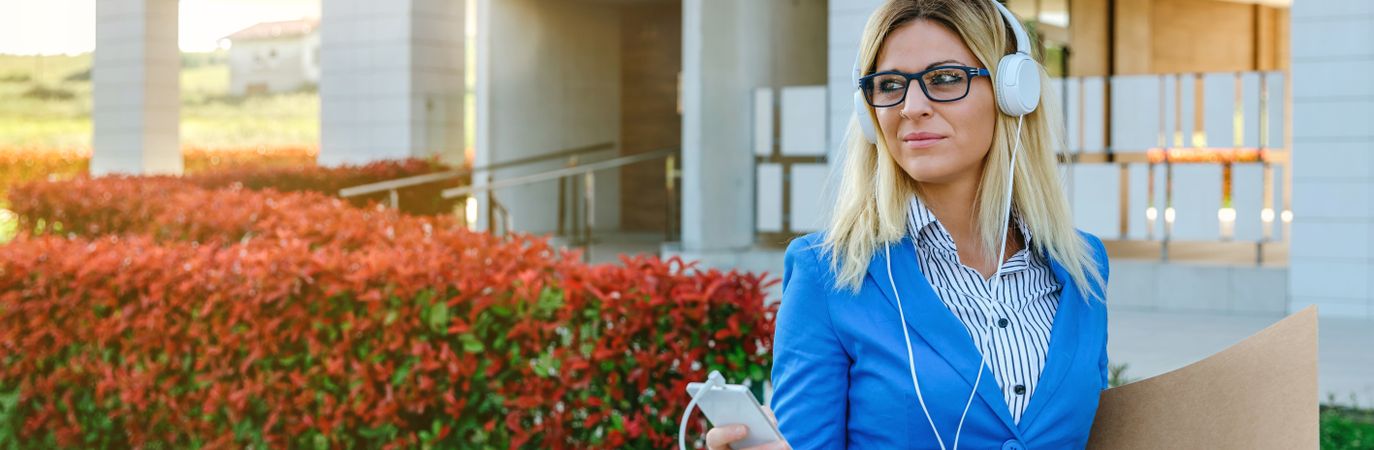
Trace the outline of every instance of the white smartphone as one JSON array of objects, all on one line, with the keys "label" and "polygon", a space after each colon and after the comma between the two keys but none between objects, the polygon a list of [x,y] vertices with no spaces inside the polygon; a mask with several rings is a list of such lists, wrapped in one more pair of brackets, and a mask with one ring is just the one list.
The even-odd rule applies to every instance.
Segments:
[{"label": "white smartphone", "polygon": [[702,388],[707,384],[696,382],[687,384],[687,391],[697,402],[698,406],[714,426],[741,424],[748,426],[748,436],[732,444],[731,448],[744,448],[783,440],[781,433],[765,413],[762,407],[746,387],[738,384],[719,384],[704,392]]}]

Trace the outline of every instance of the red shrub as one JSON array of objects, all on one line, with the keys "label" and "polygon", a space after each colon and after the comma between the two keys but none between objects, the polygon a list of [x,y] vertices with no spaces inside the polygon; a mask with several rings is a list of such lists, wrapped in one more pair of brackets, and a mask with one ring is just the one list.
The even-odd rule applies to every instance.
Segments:
[{"label": "red shrub", "polygon": [[697,270],[677,260],[627,259],[623,265],[587,266],[535,239],[520,236],[504,239],[456,228],[448,220],[357,209],[318,194],[196,189],[177,179],[101,179],[25,186],[25,223],[60,221],[81,238],[23,234],[0,252],[0,398],[17,394],[14,410],[0,418],[0,438],[10,432],[37,447],[244,446],[396,446],[572,448],[669,447],[676,433],[676,420],[686,402],[685,383],[715,369],[760,383],[767,375],[774,309],[762,297],[768,283],[760,276]]},{"label": "red shrub", "polygon": [[88,149],[68,148],[51,148],[0,146],[0,197],[10,187],[20,183],[36,180],[44,180],[50,178],[68,178],[88,172],[90,153]]},{"label": "red shrub", "polygon": [[[212,188],[239,186],[250,189],[272,189],[283,192],[315,192],[336,197],[341,189],[383,181],[443,171],[452,169],[435,160],[407,159],[407,160],[374,162],[363,165],[348,165],[336,167],[301,166],[297,167],[256,167],[246,166],[235,169],[217,170],[186,177],[190,182],[203,187]],[[401,210],[412,214],[435,215],[452,213],[456,200],[442,199],[440,193],[443,189],[468,183],[466,177],[445,182],[428,184],[398,191]],[[371,202],[386,202],[389,198],[387,192],[349,199],[356,206],[364,206]]]},{"label": "red shrub", "polygon": [[[324,168],[316,166],[318,148],[314,146],[296,145],[242,147],[205,147],[188,145],[183,147],[184,172],[186,180],[204,187],[227,187],[237,184],[250,189],[273,189],[286,192],[312,191],[335,197],[342,188],[452,169],[436,160],[412,159]],[[88,175],[91,150],[87,148],[0,147],[0,198],[4,198],[6,189],[28,182],[52,179],[70,179]],[[440,193],[443,189],[466,183],[466,177],[443,183],[436,183],[399,191],[401,210],[415,214],[434,215],[452,213],[456,201],[442,199]],[[363,206],[370,202],[385,202],[389,199],[386,192],[349,200],[355,205]]]},{"label": "red shrub", "polygon": [[436,227],[451,229],[458,227],[447,216],[423,219],[385,208],[352,209],[342,200],[313,192],[279,193],[271,189],[255,191],[236,186],[219,190],[202,189],[181,178],[108,176],[94,179],[82,178],[64,182],[26,184],[13,188],[10,208],[19,215],[20,229],[43,234],[51,233],[96,236],[108,234],[140,234],[163,240],[194,242],[235,242],[248,239],[289,236],[315,244],[337,243],[348,249],[372,243],[384,244],[406,238],[405,233],[418,234],[432,233]]},{"label": "red shrub", "polygon": [[319,151],[318,147],[313,145],[288,145],[237,147],[209,147],[193,145],[183,145],[182,151],[185,174],[195,174],[218,170],[251,168],[280,167],[315,167]]}]

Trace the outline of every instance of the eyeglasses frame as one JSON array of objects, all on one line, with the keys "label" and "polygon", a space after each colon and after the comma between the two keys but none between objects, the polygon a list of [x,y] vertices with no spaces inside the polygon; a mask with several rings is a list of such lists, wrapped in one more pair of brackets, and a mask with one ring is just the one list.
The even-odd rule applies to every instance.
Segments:
[{"label": "eyeglasses frame", "polygon": [[[971,86],[974,79],[980,76],[990,77],[990,71],[985,68],[979,68],[955,65],[944,65],[934,67],[915,73],[908,73],[895,70],[889,70],[870,74],[859,79],[859,87],[864,94],[865,101],[874,108],[888,108],[903,104],[913,80],[919,85],[924,95],[933,102],[946,103],[961,100],[966,97],[971,90]],[[935,99],[931,95],[925,83],[923,76],[931,72],[943,69],[955,69],[962,70],[967,76],[965,93],[957,98],[944,100]],[[874,104],[873,99],[872,82],[876,77],[884,75],[900,75],[906,78],[906,90],[901,97],[901,101],[893,104],[880,106]]]}]

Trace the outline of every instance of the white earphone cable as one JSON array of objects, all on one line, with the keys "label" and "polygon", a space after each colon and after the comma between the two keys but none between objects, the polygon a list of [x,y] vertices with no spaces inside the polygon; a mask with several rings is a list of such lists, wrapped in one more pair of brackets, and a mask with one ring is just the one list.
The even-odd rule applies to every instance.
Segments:
[{"label": "white earphone cable", "polygon": [[696,395],[692,395],[690,401],[686,407],[680,422],[680,426],[678,436],[679,450],[686,450],[687,448],[685,439],[687,427],[692,412],[696,407],[700,397],[709,393],[713,389],[723,386],[725,383],[724,377],[717,371],[713,370],[708,376],[708,380],[701,388]]},{"label": "white earphone cable", "polygon": [[[999,240],[999,251],[996,263],[996,269],[991,281],[992,285],[989,295],[996,296],[1002,280],[1001,275],[1003,263],[1005,259],[1006,239],[1010,225],[1012,200],[1016,162],[1019,148],[1024,116],[1018,116],[1017,127],[1010,164],[1005,201],[1005,205],[1002,209],[1004,224],[1001,228],[1001,236]],[[991,312],[983,302],[975,301],[974,303],[979,306],[988,322],[987,328],[988,332],[983,334],[978,349],[982,357],[978,379],[975,383],[974,393],[983,373],[983,368],[987,361],[986,353],[981,350],[987,346],[993,327],[992,320],[993,316]],[[973,394],[970,393],[970,402],[966,404],[965,409],[956,432],[954,447],[957,450],[960,434]]]},{"label": "white earphone cable", "polygon": [[[896,286],[892,273],[890,250],[886,246],[884,249],[889,281],[897,303],[909,365],[909,370],[920,406],[925,414],[941,449],[946,450],[943,440],[924,401],[915,369],[913,351],[899,291]],[[991,293],[995,296],[1001,282],[1002,263],[1005,257],[1006,237],[1010,222],[1010,212],[1014,181],[1015,165],[1019,149],[1023,120],[1023,116],[1018,116],[1017,129],[1014,142],[1008,179],[1005,205],[1002,209],[1005,218],[999,243],[999,253],[992,281]],[[987,322],[988,332],[983,334],[976,349],[980,355],[979,371],[963,410],[957,427],[952,450],[957,450],[963,425],[987,364],[987,354],[982,350],[987,344],[992,328],[992,314],[982,302],[974,302],[982,311]]]},{"label": "white earphone cable", "polygon": [[894,293],[899,312],[909,365],[909,369],[917,397],[921,407],[927,418],[933,432],[941,449],[945,450],[946,448],[930,413],[923,399],[922,393],[914,366],[914,361],[913,352],[909,335],[908,327],[906,323],[900,295],[892,275],[890,252],[888,248],[884,247],[887,264],[888,277]]}]

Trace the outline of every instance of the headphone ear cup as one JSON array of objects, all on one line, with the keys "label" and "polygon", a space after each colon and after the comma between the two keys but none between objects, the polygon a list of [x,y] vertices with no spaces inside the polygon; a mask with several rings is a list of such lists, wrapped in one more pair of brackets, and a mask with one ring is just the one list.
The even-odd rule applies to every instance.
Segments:
[{"label": "headphone ear cup", "polygon": [[1040,77],[1038,66],[1033,59],[1024,54],[1014,53],[1003,57],[999,62],[994,87],[995,96],[1000,110],[1005,114],[1012,116],[1023,116],[1032,112],[1037,108],[1040,100]]},{"label": "headphone ear cup", "polygon": [[854,94],[854,111],[858,122],[862,131],[863,136],[868,144],[876,144],[876,128],[868,111],[867,103],[864,98],[862,91],[856,90]]}]

